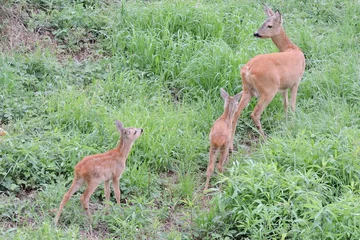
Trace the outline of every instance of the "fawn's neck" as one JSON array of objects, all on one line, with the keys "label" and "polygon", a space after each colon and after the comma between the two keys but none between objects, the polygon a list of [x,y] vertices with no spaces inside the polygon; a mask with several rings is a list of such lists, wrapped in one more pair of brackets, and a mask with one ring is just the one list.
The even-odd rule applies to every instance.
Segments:
[{"label": "fawn's neck", "polygon": [[132,147],[133,143],[134,142],[127,142],[122,138],[121,137],[120,142],[116,148],[114,149],[117,150],[120,156],[120,160],[124,159],[126,161],[127,158]]},{"label": "fawn's neck", "polygon": [[274,36],[271,38],[274,43],[280,51],[281,52],[283,52],[288,49],[298,49],[298,47],[294,44],[291,41],[286,34],[283,28],[282,28],[279,34]]},{"label": "fawn's neck", "polygon": [[222,114],[221,118],[225,120],[230,120],[228,121],[232,122],[232,117],[233,113],[231,113],[229,105],[227,106],[226,107],[223,114]]}]

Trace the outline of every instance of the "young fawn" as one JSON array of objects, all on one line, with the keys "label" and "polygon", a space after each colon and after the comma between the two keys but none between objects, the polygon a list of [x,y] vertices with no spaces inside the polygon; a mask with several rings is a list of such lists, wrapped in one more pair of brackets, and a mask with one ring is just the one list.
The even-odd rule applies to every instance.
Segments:
[{"label": "young fawn", "polygon": [[223,173],[223,165],[227,158],[229,153],[229,147],[231,138],[232,130],[232,122],[233,116],[237,108],[237,105],[242,93],[241,92],[236,95],[232,98],[222,87],[220,90],[222,98],[224,99],[224,111],[222,115],[216,120],[212,127],[209,135],[210,143],[209,161],[206,174],[206,180],[205,187],[204,191],[208,189],[210,178],[213,173],[217,155],[220,149],[220,157],[219,161],[217,165],[219,172]]},{"label": "young fawn", "polygon": [[257,55],[253,58],[241,68],[241,73],[243,88],[243,93],[236,112],[233,119],[233,133],[231,143],[231,148],[233,148],[233,143],[236,126],[237,121],[243,110],[248,104],[253,96],[260,97],[251,115],[252,120],[263,138],[266,139],[265,135],[260,122],[260,118],[264,110],[272,100],[277,92],[282,93],[284,104],[285,112],[287,112],[288,102],[288,89],[291,89],[291,109],[295,112],[297,90],[305,69],[305,60],[304,55],[300,48],[291,42],[285,33],[282,24],[282,17],[279,11],[274,12],[264,4],[264,8],[267,18],[258,31],[253,34],[258,38],[271,38],[274,43],[281,52],[275,53]]},{"label": "young fawn", "polygon": [[120,141],[117,147],[104,153],[87,156],[77,163],[74,170],[74,178],[71,187],[64,196],[61,202],[55,218],[55,225],[57,224],[61,213],[65,205],[73,194],[81,187],[84,182],[88,185],[87,186],[85,191],[80,199],[83,207],[91,223],[92,219],[89,209],[89,199],[99,184],[104,181],[105,198],[107,206],[110,198],[110,180],[112,180],[113,189],[114,191],[117,204],[120,204],[120,197],[119,180],[126,167],[126,161],[129,153],[135,140],[143,133],[143,129],[139,128],[124,128],[122,123],[117,120],[116,123],[116,127],[121,134]]},{"label": "young fawn", "polygon": [[5,136],[6,135],[6,131],[1,128],[0,129],[0,136]]}]

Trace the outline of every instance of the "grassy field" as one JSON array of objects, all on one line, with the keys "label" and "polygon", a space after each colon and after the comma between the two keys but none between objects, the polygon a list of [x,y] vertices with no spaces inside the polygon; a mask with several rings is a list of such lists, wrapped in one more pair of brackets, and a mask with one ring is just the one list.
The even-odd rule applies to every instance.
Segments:
[{"label": "grassy field", "polygon": [[[208,134],[213,123],[224,111],[220,91],[221,86],[232,95],[242,90],[239,68],[255,55],[278,51],[272,41],[253,38],[252,33],[258,29],[265,18],[260,1],[230,0],[139,1],[85,0],[7,0],[0,3],[0,126],[8,135],[0,137],[0,239],[307,239],[360,239],[360,2],[355,0],[309,1],[277,0],[267,3],[274,9],[279,9],[283,15],[285,31],[292,41],[302,49],[306,57],[306,70],[298,92],[296,113],[285,116],[280,96],[276,96],[262,116],[262,123],[269,140],[261,142],[249,115],[257,102],[253,99],[240,118],[235,138],[238,151],[232,154],[223,174],[213,174],[208,200],[203,198],[203,192],[209,145]],[[56,209],[71,183],[75,164],[87,155],[103,152],[116,146],[119,136],[114,123],[117,118],[126,126],[144,128],[144,134],[135,142],[127,162],[127,168],[120,181],[121,206],[117,206],[111,192],[111,211],[105,215],[103,185],[99,187],[89,201],[94,220],[93,235],[79,200],[83,189],[74,195],[65,207],[58,228],[53,223]]]}]

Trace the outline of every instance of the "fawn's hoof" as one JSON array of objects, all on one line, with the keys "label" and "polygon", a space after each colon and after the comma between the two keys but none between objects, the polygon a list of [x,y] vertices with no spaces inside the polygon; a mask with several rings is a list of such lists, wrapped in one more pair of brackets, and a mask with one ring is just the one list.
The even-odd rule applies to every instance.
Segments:
[{"label": "fawn's hoof", "polygon": [[236,152],[238,151],[237,147],[233,147],[235,146],[229,148],[229,154],[233,154],[231,153]]}]

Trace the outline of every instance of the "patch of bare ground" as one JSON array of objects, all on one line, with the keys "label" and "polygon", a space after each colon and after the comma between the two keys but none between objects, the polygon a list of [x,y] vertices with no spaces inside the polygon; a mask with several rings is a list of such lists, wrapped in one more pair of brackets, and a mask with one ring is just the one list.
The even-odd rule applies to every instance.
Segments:
[{"label": "patch of bare ground", "polygon": [[247,154],[251,154],[253,150],[257,148],[258,145],[261,140],[259,134],[255,132],[249,131],[246,134],[247,137],[243,138],[242,139],[238,141],[238,146],[237,148],[235,144],[235,151],[239,152],[240,151],[239,147],[241,147],[242,151]]},{"label": "patch of bare ground", "polygon": [[3,27],[0,29],[2,37],[0,40],[0,48],[4,51],[8,52],[13,51],[23,51],[27,52],[34,51],[38,47],[43,48],[48,48],[55,52],[56,52],[57,48],[57,44],[55,40],[53,35],[48,31],[43,31],[40,29],[36,32],[29,31],[24,24],[24,17],[28,14],[22,10],[20,5],[14,5],[10,7],[0,6],[0,23]]},{"label": "patch of bare ground", "polygon": [[[95,50],[96,46],[94,37],[90,34],[81,40],[81,45],[78,49],[74,50],[63,49],[52,32],[52,29],[44,27],[38,27],[33,30],[29,30],[26,25],[24,20],[31,17],[27,10],[23,10],[24,6],[15,4],[9,7],[0,6],[0,50],[9,53],[13,51],[26,53],[40,49],[42,50],[47,49],[56,55],[57,59],[61,62],[68,59],[73,59],[80,62],[86,59],[95,60],[101,58],[101,55]],[[39,10],[32,9],[35,13]]]},{"label": "patch of bare ground", "polygon": [[99,239],[112,238],[109,233],[110,231],[108,228],[107,223],[103,222],[97,222],[93,227],[91,232],[89,229],[83,229],[79,231],[79,232],[81,239],[97,240]]}]

